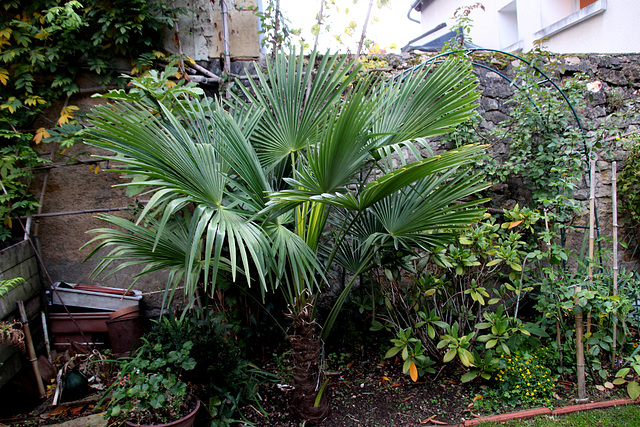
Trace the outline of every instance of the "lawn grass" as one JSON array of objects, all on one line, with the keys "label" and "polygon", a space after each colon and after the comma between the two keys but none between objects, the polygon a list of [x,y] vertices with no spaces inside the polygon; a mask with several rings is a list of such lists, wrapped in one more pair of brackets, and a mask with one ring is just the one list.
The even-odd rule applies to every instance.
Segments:
[{"label": "lawn grass", "polygon": [[533,419],[527,420],[510,421],[505,423],[496,423],[492,422],[479,424],[483,427],[521,426],[532,427],[620,427],[636,427],[640,426],[640,405],[626,405],[574,413],[569,415],[555,416],[540,416]]}]

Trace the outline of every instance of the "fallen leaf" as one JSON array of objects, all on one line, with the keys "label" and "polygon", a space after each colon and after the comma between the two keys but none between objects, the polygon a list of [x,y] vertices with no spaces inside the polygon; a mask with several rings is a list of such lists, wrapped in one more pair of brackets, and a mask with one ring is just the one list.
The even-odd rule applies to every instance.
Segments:
[{"label": "fallen leaf", "polygon": [[604,388],[605,387],[609,389],[613,389],[614,388],[614,384],[610,382],[605,382],[604,384]]},{"label": "fallen leaf", "polygon": [[46,415],[48,419],[49,418],[64,414],[68,412],[69,408],[68,406],[63,405],[55,408]]},{"label": "fallen leaf", "polygon": [[595,386],[597,390],[601,391],[605,391],[605,387],[601,385],[597,385]]},{"label": "fallen leaf", "polygon": [[440,425],[448,425],[448,423],[446,422],[441,421],[434,419],[432,419],[431,422],[432,423]]},{"label": "fallen leaf", "polygon": [[84,405],[80,406],[78,406],[71,408],[70,407],[69,413],[72,415],[76,416],[82,413],[83,409],[84,409]]},{"label": "fallen leaf", "polygon": [[410,376],[414,383],[415,382],[418,380],[418,372],[417,367],[413,361],[411,361],[410,364]]},{"label": "fallen leaf", "polygon": [[390,381],[388,377],[384,376],[381,376],[381,379],[386,381]]}]

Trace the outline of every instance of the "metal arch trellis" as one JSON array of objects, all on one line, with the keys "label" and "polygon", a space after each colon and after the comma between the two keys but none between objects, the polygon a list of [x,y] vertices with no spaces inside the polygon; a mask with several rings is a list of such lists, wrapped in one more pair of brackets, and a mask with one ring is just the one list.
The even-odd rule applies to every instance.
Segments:
[{"label": "metal arch trellis", "polygon": [[[589,148],[585,131],[575,108],[567,96],[554,80],[542,70],[524,58],[515,54],[495,49],[481,48],[469,48],[467,49],[447,51],[438,54],[421,64],[406,70],[405,73],[409,73],[413,70],[428,65],[443,62],[443,57],[447,57],[453,54],[468,54],[478,52],[490,52],[505,55],[523,62],[536,72],[543,78],[539,83],[550,83],[560,95],[570,110],[580,130],[582,138],[586,167],[589,169],[593,151]],[[474,61],[470,61],[472,66],[485,69],[497,75],[508,82],[513,87],[522,92],[526,91],[526,87],[521,87],[511,78],[491,67]],[[598,239],[598,247],[601,253],[600,233],[597,209],[594,209],[595,223],[595,229]],[[540,114],[540,109],[533,99],[527,94],[526,96],[529,101]],[[564,230],[561,230],[561,243],[564,248],[566,242]],[[569,224],[568,227],[583,229],[587,229],[590,227]]]}]

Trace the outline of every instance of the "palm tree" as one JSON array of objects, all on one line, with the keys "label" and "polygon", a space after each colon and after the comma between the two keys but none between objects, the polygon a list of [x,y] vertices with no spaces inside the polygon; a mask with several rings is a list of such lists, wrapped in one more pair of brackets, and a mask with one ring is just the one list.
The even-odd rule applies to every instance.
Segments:
[{"label": "palm tree", "polygon": [[[328,404],[322,392],[318,362],[321,335],[327,336],[350,292],[356,277],[376,264],[378,254],[390,249],[407,253],[430,250],[450,242],[454,232],[478,220],[482,211],[472,196],[487,186],[482,176],[471,171],[471,163],[483,153],[483,147],[467,146],[433,156],[423,139],[446,134],[471,115],[477,98],[476,83],[468,63],[455,58],[436,65],[419,68],[390,81],[353,71],[345,56],[311,54],[308,58],[293,53],[277,55],[242,94],[224,106],[210,99],[171,99],[150,109],[148,103],[119,103],[98,107],[92,115],[88,143],[116,152],[108,158],[124,163],[123,171],[135,178],[128,186],[145,189],[153,194],[145,209],[132,222],[105,214],[101,218],[125,230],[100,229],[89,244],[97,244],[90,256],[96,256],[101,249],[111,248],[99,267],[99,272],[125,259],[119,268],[143,263],[143,273],[169,268],[168,295],[184,280],[186,296],[193,298],[198,283],[211,292],[221,271],[249,286],[257,283],[263,292],[281,288],[293,322],[289,334],[295,357],[295,387],[293,407],[302,419],[317,420],[327,416]],[[336,263],[353,272],[355,277],[346,285],[321,330],[316,322],[317,296],[328,286],[326,274]]]}]

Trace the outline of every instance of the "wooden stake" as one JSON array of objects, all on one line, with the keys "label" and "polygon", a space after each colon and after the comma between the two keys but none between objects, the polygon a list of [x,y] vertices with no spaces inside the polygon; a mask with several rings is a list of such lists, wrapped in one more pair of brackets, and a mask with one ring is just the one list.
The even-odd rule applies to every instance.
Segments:
[{"label": "wooden stake", "polygon": [[370,0],[369,5],[367,11],[367,13],[363,27],[356,54],[356,61],[354,64],[354,68],[362,52],[362,49],[366,35],[367,28],[371,10],[373,5],[373,0]]},{"label": "wooden stake", "polygon": [[[618,266],[619,262],[618,257],[618,225],[617,202],[617,162],[613,160],[612,165],[612,205],[613,227],[613,295],[617,297],[618,291]],[[612,357],[612,363],[615,368],[617,363],[616,359],[617,341],[617,323],[614,323],[613,328]],[[614,301],[614,307],[616,304]]]},{"label": "wooden stake", "polygon": [[41,398],[46,397],[46,393],[39,370],[38,363],[29,326],[28,322],[28,318],[22,301],[17,301],[17,304],[23,326],[23,331],[25,335],[25,340],[27,345],[28,355],[30,361],[35,375],[39,393]]}]

